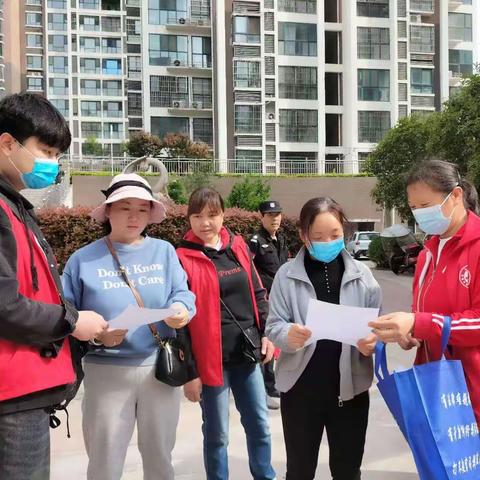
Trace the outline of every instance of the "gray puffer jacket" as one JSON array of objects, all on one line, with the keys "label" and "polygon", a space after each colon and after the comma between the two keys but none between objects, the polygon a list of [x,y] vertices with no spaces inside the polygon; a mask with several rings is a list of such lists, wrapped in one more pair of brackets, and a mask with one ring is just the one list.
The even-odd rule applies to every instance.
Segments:
[{"label": "gray puffer jacket", "polygon": [[[296,350],[289,347],[287,340],[289,330],[292,323],[305,324],[309,300],[316,297],[315,290],[305,270],[304,263],[305,248],[302,248],[294,260],[282,266],[276,274],[270,294],[270,308],[266,326],[266,335],[281,351],[276,367],[276,387],[281,393],[290,390],[302,374],[313,354],[316,346],[315,342],[303,348]],[[340,291],[340,305],[376,308],[381,307],[382,295],[380,287],[367,266],[353,259],[344,249],[342,252],[345,268]],[[339,401],[348,400],[370,388],[373,378],[373,365],[372,358],[363,356],[356,348],[343,343],[339,364],[340,374],[340,396]]]}]

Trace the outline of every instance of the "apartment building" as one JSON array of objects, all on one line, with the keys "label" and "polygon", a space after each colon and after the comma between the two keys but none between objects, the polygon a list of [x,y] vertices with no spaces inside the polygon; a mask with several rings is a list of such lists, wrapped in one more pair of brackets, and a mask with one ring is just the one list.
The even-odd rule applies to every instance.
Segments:
[{"label": "apartment building", "polygon": [[386,132],[401,118],[411,114],[435,111],[459,87],[462,75],[470,73],[480,58],[480,2],[473,0],[29,0],[22,0],[17,8],[10,6],[10,13],[21,20],[18,30],[6,34],[9,39],[14,36],[20,52],[16,58],[6,58],[7,91],[12,71],[19,71],[21,89],[47,94],[69,121],[74,137],[72,153],[81,154],[87,138],[95,137],[114,156],[130,133],[140,129],[162,136],[170,132],[181,132],[210,145],[216,159],[234,159],[222,168],[236,172],[293,173],[360,172],[364,159]]}]

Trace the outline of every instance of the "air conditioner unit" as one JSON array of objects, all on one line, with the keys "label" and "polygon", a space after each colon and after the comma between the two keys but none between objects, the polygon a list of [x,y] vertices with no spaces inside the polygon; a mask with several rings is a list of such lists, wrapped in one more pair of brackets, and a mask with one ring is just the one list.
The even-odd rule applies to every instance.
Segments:
[{"label": "air conditioner unit", "polygon": [[268,119],[270,120],[274,120],[275,118],[275,114],[273,113],[269,113],[268,115]]},{"label": "air conditioner unit", "polygon": [[410,14],[410,19],[411,23],[422,23],[422,15],[416,14],[412,14],[411,16]]},{"label": "air conditioner unit", "polygon": [[184,18],[180,18],[178,21],[178,23],[184,25],[186,23],[186,19]]},{"label": "air conditioner unit", "polygon": [[180,108],[181,104],[182,103],[178,101],[174,101],[173,103],[173,107],[176,108]]},{"label": "air conditioner unit", "polygon": [[197,109],[202,109],[203,105],[202,106],[202,102],[192,102],[192,108]]},{"label": "air conditioner unit", "polygon": [[176,60],[173,62],[174,66],[178,66],[177,67],[181,65],[181,61],[177,59],[178,60]]}]

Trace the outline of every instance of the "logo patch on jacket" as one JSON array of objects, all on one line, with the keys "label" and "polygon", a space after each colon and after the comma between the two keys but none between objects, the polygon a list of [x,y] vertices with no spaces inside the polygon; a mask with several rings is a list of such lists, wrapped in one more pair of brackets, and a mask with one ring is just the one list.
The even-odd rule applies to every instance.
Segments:
[{"label": "logo patch on jacket", "polygon": [[468,268],[468,264],[460,270],[459,277],[459,281],[464,288],[469,288],[471,281],[471,274]]}]

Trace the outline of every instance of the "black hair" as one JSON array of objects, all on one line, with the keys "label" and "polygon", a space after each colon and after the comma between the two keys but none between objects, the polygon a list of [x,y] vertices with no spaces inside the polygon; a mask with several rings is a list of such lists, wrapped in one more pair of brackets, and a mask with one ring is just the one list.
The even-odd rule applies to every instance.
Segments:
[{"label": "black hair", "polygon": [[208,206],[210,210],[219,214],[225,211],[224,201],[220,194],[215,190],[209,187],[200,187],[192,193],[189,199],[187,213],[188,218],[192,215],[201,213],[204,208]]},{"label": "black hair", "polygon": [[305,203],[300,212],[299,227],[303,234],[307,237],[311,226],[314,222],[317,215],[324,213],[330,213],[334,215],[343,226],[348,222],[343,209],[335,200],[329,197],[317,197],[311,199]]},{"label": "black hair", "polygon": [[433,159],[434,160],[427,160],[414,167],[409,173],[406,178],[406,185],[407,187],[416,183],[424,183],[437,192],[447,195],[451,193],[455,187],[460,186],[463,191],[463,200],[466,209],[478,214],[479,212],[479,199],[477,191],[473,184],[462,177],[456,164],[445,161]]},{"label": "black hair", "polygon": [[0,134],[8,133],[22,144],[30,137],[36,137],[44,144],[52,148],[56,148],[62,152],[67,151],[71,143],[71,134],[67,122],[57,109],[45,98],[39,94],[25,93],[9,95],[0,101]]}]

